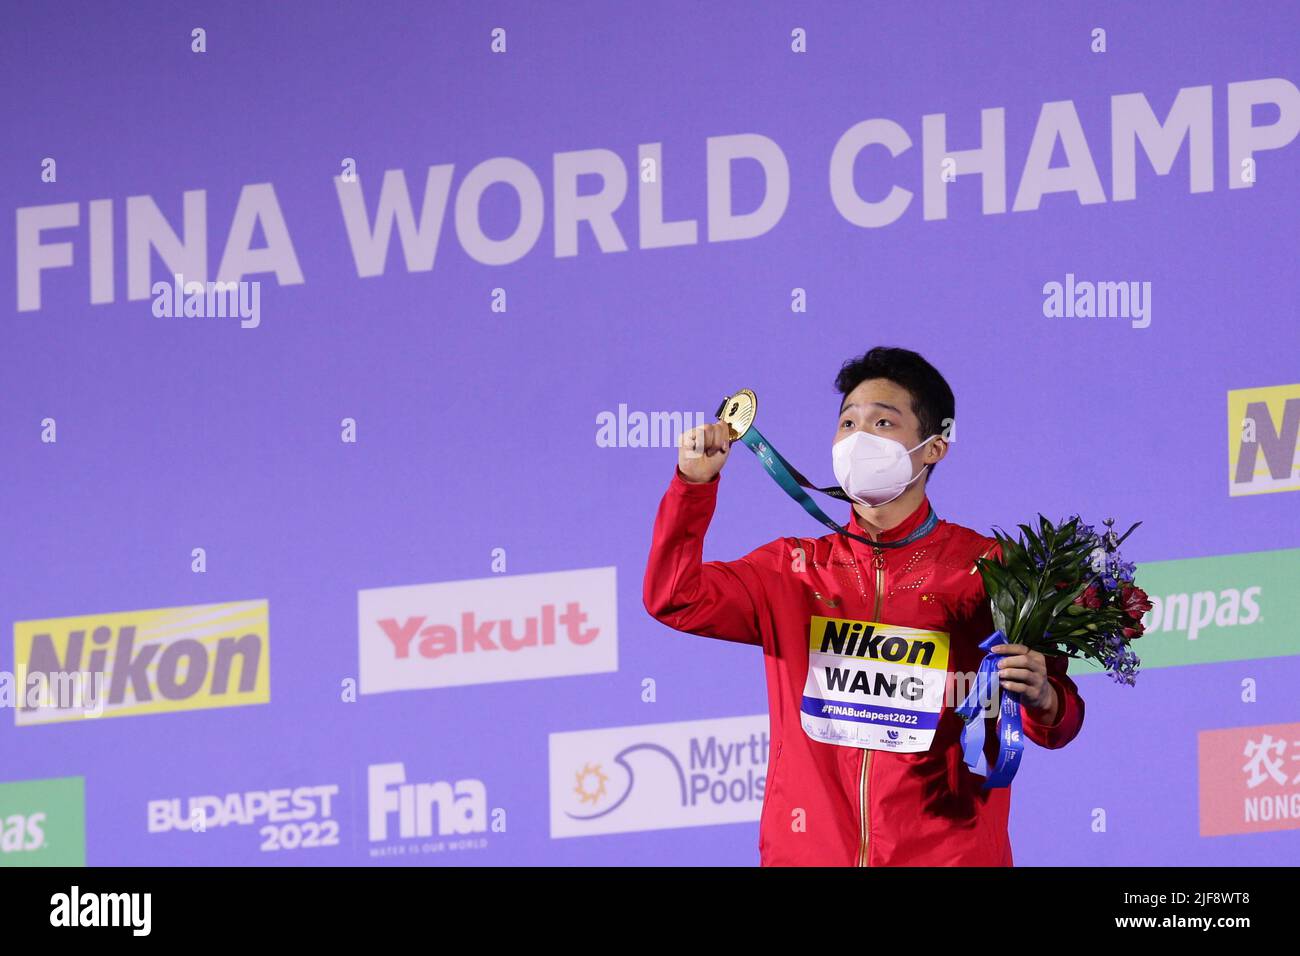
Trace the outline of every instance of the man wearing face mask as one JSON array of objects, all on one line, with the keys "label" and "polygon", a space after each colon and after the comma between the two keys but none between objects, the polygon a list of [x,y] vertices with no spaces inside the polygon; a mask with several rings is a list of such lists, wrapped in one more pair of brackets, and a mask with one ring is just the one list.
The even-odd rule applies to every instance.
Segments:
[{"label": "man wearing face mask", "polygon": [[[831,450],[835,477],[853,505],[847,534],[779,538],[734,561],[702,561],[703,545],[731,444],[725,423],[706,424],[683,434],[675,473],[657,513],[643,588],[644,607],[659,621],[679,631],[763,647],[772,731],[758,845],[762,865],[866,866],[893,865],[1012,866],[1008,828],[1010,788],[991,788],[963,762],[958,706],[983,655],[977,646],[995,630],[975,559],[997,553],[995,540],[939,518],[928,500],[928,480],[949,449],[945,431],[955,419],[955,397],[940,373],[917,352],[880,346],[844,364],[834,384],[841,397]],[[1047,658],[1020,645],[999,645],[1000,686],[1020,693],[1024,735],[1045,749],[1065,746],[1081,729],[1085,705],[1060,656]],[[991,722],[985,733],[987,765],[996,760],[997,735]]]}]

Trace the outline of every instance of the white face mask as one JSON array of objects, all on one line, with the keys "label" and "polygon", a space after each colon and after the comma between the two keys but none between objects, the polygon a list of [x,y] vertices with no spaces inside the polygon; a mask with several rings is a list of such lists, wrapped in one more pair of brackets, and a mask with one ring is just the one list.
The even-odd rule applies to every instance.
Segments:
[{"label": "white face mask", "polygon": [[902,495],[909,485],[923,474],[928,464],[913,476],[910,453],[937,436],[931,436],[909,450],[899,442],[864,431],[856,431],[850,435],[836,442],[832,450],[834,474],[840,486],[852,500],[871,507],[879,507]]}]

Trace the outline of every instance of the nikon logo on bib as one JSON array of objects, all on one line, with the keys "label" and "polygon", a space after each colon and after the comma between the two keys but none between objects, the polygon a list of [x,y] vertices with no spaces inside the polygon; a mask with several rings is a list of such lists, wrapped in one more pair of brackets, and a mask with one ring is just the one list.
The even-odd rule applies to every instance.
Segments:
[{"label": "nikon logo on bib", "polygon": [[804,731],[814,740],[844,746],[901,752],[919,752],[929,750],[942,708],[949,654],[949,634],[872,622],[813,616],[810,623],[809,669],[801,707],[801,721]]}]

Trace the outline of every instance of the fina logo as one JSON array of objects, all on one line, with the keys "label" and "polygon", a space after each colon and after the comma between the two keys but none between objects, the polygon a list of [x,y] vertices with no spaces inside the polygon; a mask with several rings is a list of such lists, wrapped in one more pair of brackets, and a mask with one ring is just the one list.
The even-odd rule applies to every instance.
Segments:
[{"label": "fina logo", "polygon": [[[626,758],[631,754],[642,750],[660,754],[668,761],[676,775],[679,787],[680,807],[688,806],[687,780],[680,763],[671,751],[657,744],[637,743],[625,748],[616,755],[613,761],[626,771],[627,783],[623,794],[611,805],[597,812],[588,814],[576,814],[565,811],[566,816],[574,820],[594,820],[614,812],[632,795],[635,779],[633,768]],[[608,795],[606,785],[610,778],[602,772],[599,764],[587,763],[576,775],[575,790],[581,803],[596,805]]]}]

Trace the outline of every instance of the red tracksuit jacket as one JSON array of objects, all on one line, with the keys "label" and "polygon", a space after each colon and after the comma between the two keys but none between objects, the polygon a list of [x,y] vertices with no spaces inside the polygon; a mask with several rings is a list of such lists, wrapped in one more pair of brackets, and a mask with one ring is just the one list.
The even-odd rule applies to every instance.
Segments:
[{"label": "red tracksuit jacket", "polygon": [[[770,748],[759,834],[760,865],[869,866],[892,865],[1012,866],[1008,827],[1010,788],[982,790],[983,779],[963,763],[960,741],[961,722],[946,699],[930,750],[915,754],[863,749],[818,741],[805,734],[800,717],[808,668],[811,617],[842,618],[946,632],[950,635],[948,674],[975,672],[983,655],[977,645],[995,630],[975,558],[997,551],[995,540],[942,520],[923,538],[899,549],[875,548],[833,532],[817,539],[786,537],[775,540],[734,561],[702,561],[703,540],[715,508],[719,479],[693,484],[676,472],[658,510],[643,587],[644,606],[657,620],[679,631],[763,647],[770,714]],[[1023,729],[1027,738],[1048,749],[1063,747],[1080,732],[1085,705],[1062,657],[1048,656],[1049,676],[1059,700],[1055,724],[1040,723],[1022,706]],[[904,522],[880,536],[885,542],[904,538],[929,515],[928,498]],[[994,719],[986,719],[986,758],[996,759]],[[854,511],[849,529],[868,538]]]}]

